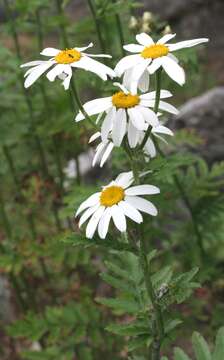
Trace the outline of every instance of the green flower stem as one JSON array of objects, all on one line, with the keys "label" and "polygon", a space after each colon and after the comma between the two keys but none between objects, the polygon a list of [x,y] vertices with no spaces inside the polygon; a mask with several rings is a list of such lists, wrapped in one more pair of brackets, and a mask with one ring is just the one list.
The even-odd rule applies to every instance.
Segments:
[{"label": "green flower stem", "polygon": [[100,28],[100,23],[95,10],[94,5],[93,5],[91,0],[87,0],[92,16],[94,21],[97,34],[101,49],[102,53],[105,53],[106,49],[105,48],[104,42],[102,36],[102,32]]},{"label": "green flower stem", "polygon": [[[43,176],[46,176],[48,173],[47,163],[45,153],[41,143],[41,141],[37,133],[36,134],[35,123],[35,118],[32,103],[28,95],[27,91],[24,87],[23,80],[23,76],[21,71],[19,77],[24,96],[28,110],[29,111],[30,125],[31,132],[37,147],[39,155],[42,170]],[[4,0],[6,15],[10,25],[15,47],[18,61],[21,63],[22,61],[21,51],[20,48],[17,31],[15,23],[12,19],[11,16],[11,11],[8,0]]]},{"label": "green flower stem", "polygon": [[164,328],[162,314],[160,307],[157,301],[153,286],[152,284],[150,271],[148,263],[147,255],[147,251],[145,241],[142,233],[141,232],[140,240],[140,244],[139,257],[141,266],[143,271],[145,282],[146,287],[149,298],[151,301],[153,309],[153,313],[152,329],[153,341],[151,355],[151,360],[160,360],[160,349],[164,336]]},{"label": "green flower stem", "polygon": [[93,127],[98,131],[99,131],[99,127],[97,125],[91,118],[87,113],[84,108],[79,97],[78,91],[77,90],[75,81],[71,81],[70,86],[71,84],[71,89],[77,105],[81,112]]},{"label": "green flower stem", "polygon": [[[125,51],[123,47],[124,45],[124,36],[121,22],[119,14],[116,13],[115,16],[116,23],[117,27],[118,35],[119,33],[120,44],[122,56],[125,56]],[[112,0],[113,3],[116,3],[116,0]]]},{"label": "green flower stem", "polygon": [[20,182],[18,178],[16,170],[13,159],[11,155],[9,147],[5,145],[4,147],[3,145],[3,152],[7,161],[14,183],[18,194],[20,194]]},{"label": "green flower stem", "polygon": [[5,208],[5,206],[2,193],[1,194],[1,189],[0,192],[0,203],[1,219],[2,220],[5,230],[6,234],[9,240],[12,236],[12,231],[9,219],[8,218]]},{"label": "green flower stem", "polygon": [[[60,28],[60,35],[62,39],[64,47],[67,48],[69,48],[69,42],[65,26],[61,21]],[[59,0],[54,1],[56,2],[56,6],[58,14],[63,17],[64,16],[64,12],[62,6],[62,2],[63,1]]]},{"label": "green flower stem", "polygon": [[[159,108],[160,97],[161,87],[161,80],[162,68],[160,68],[156,73],[156,95],[154,107],[154,112],[157,113]],[[143,149],[151,133],[152,128],[150,127],[149,126],[146,132],[142,142],[140,146],[140,149]]]},{"label": "green flower stem", "polygon": [[[149,298],[152,304],[153,309],[152,330],[153,339],[152,348],[149,358],[151,360],[160,360],[160,349],[164,336],[164,328],[163,321],[162,312],[156,298],[155,292],[152,284],[150,271],[147,256],[147,248],[145,242],[144,235],[141,227],[137,227],[137,232],[139,235],[140,244],[139,249],[139,258],[141,266],[143,271],[145,283],[148,295]],[[140,180],[138,168],[138,163],[135,158],[132,151],[129,147],[127,141],[125,141],[123,146],[129,158],[134,176],[136,184],[140,184]],[[126,237],[132,247],[133,245],[130,239],[126,232]]]}]

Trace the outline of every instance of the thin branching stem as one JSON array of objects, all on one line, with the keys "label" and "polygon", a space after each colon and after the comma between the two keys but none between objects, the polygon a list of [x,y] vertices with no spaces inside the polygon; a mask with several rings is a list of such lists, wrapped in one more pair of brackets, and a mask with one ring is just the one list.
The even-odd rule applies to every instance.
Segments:
[{"label": "thin branching stem", "polygon": [[[160,68],[156,73],[156,95],[154,107],[154,112],[157,113],[159,108],[160,95],[161,89],[161,79],[162,69]],[[143,149],[151,133],[152,128],[149,126],[146,132],[142,142],[140,146],[140,149]]]},{"label": "thin branching stem", "polygon": [[[124,36],[123,32],[122,25],[120,17],[118,13],[115,14],[115,19],[117,27],[117,29],[119,36],[120,41],[120,45],[122,56],[125,56],[125,51],[123,47],[124,45]],[[116,0],[112,0],[113,3],[116,3]]]},{"label": "thin branching stem", "polygon": [[94,6],[92,2],[92,0],[87,0],[92,16],[94,21],[97,34],[101,49],[102,53],[105,53],[106,49],[105,48],[104,42],[102,36],[102,31],[100,27],[100,23],[95,10]]}]

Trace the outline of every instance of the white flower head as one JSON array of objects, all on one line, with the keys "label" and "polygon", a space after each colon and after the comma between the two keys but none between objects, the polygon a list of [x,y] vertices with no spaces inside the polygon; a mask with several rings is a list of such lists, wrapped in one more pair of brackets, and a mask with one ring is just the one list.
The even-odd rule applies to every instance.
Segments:
[{"label": "white flower head", "polygon": [[50,81],[54,81],[57,76],[62,80],[63,80],[62,84],[66,91],[69,87],[70,82],[72,75],[72,70],[75,68],[80,68],[94,73],[104,80],[106,80],[107,76],[114,77],[115,75],[114,71],[109,67],[91,58],[94,57],[107,57],[111,58],[111,56],[102,54],[96,55],[92,54],[88,54],[84,52],[87,48],[94,46],[91,42],[88,46],[80,48],[79,47],[63,50],[52,48],[45,48],[40,54],[51,58],[47,60],[39,60],[26,63],[20,66],[23,67],[30,67],[30,69],[26,72],[24,76],[26,79],[24,84],[25,88],[30,87],[40,76],[46,72],[52,67],[52,69],[48,72],[46,76]]},{"label": "white flower head", "polygon": [[92,238],[97,229],[100,238],[104,239],[107,234],[111,218],[112,218],[115,226],[120,232],[125,232],[127,228],[126,217],[127,217],[137,223],[143,222],[143,218],[140,212],[146,213],[152,216],[156,216],[158,212],[155,206],[149,201],[141,197],[143,195],[147,195],[158,194],[160,191],[158,187],[151,185],[139,185],[130,187],[134,181],[133,174],[132,172],[127,172],[121,174],[113,181],[102,189],[103,190],[92,195],[85,201],[81,204],[77,211],[76,216],[77,216],[84,211],[79,221],[79,228],[89,219],[86,229],[86,238]]},{"label": "white flower head", "polygon": [[[103,115],[104,111],[106,115],[103,120],[101,130],[102,141],[105,142],[108,138],[109,134],[115,146],[120,146],[126,134],[131,148],[134,148],[137,144],[136,135],[137,137],[139,132],[147,130],[148,126],[154,127],[159,125],[158,115],[151,109],[149,109],[154,107],[156,94],[155,91],[139,95],[135,93],[132,93],[119,83],[115,83],[116,86],[120,87],[120,91],[109,97],[101,98],[90,101],[84,104],[84,109],[89,116],[98,114]],[[173,106],[162,100],[159,103],[159,111],[166,111],[176,115],[179,111]],[[161,98],[167,98],[173,95],[169,91],[161,90],[160,95]],[[80,121],[85,118],[84,114],[80,111],[76,117],[75,121]]]},{"label": "white flower head", "polygon": [[138,87],[145,92],[149,84],[149,74],[152,74],[161,67],[165,70],[169,77],[182,86],[185,82],[185,73],[182,67],[178,63],[178,59],[171,53],[177,50],[194,46],[208,41],[208,38],[202,38],[183,41],[173,44],[168,42],[177,35],[175,34],[167,34],[155,43],[149,35],[145,33],[142,33],[135,36],[139,44],[133,44],[125,45],[123,49],[136,54],[126,56],[119,61],[115,68],[115,71],[119,77],[126,72],[126,81],[132,82],[132,88]]},{"label": "white flower head", "polygon": [[[108,134],[108,138],[103,140],[100,132],[95,132],[89,140],[89,144],[98,139],[102,141],[97,145],[93,159],[92,166],[99,164],[102,168],[110,156],[114,148],[116,147],[111,138],[111,134]],[[151,128],[151,134],[158,138],[160,140],[167,144],[167,141],[163,137],[163,135],[174,136],[173,132],[167,127],[160,122]],[[153,137],[149,136],[143,148],[143,152],[145,155],[146,162],[150,159],[155,157],[157,153],[155,143],[154,145]],[[136,129],[135,134],[131,137],[129,142],[129,146],[135,147],[142,144],[146,131],[140,131]]]}]

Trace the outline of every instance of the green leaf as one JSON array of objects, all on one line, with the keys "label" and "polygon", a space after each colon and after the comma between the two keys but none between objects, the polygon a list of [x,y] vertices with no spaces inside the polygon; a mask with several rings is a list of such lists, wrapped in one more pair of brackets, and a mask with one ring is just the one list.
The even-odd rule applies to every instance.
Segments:
[{"label": "green leaf", "polygon": [[190,359],[186,353],[181,349],[177,347],[174,350],[174,360],[190,360]]},{"label": "green leaf", "polygon": [[134,323],[132,324],[112,324],[107,327],[106,326],[106,330],[111,332],[117,335],[124,336],[135,336],[149,333],[149,327],[145,327]]},{"label": "green leaf", "polygon": [[96,298],[96,301],[103,305],[105,305],[112,308],[112,309],[120,311],[126,313],[135,314],[139,312],[139,307],[138,303],[133,300],[120,299],[116,299],[110,298],[111,299],[101,298]]},{"label": "green leaf", "polygon": [[212,360],[223,360],[224,358],[224,327],[223,327],[221,328],[220,328],[217,334],[216,339],[215,349],[213,354],[212,356]]},{"label": "green leaf", "polygon": [[125,243],[120,242],[114,239],[109,240],[109,239],[100,240],[99,238],[88,239],[83,236],[79,234],[75,233],[76,234],[71,234],[61,239],[61,241],[67,244],[71,244],[73,246],[81,246],[85,248],[91,247],[94,246],[99,246],[108,248],[112,250],[132,252],[136,252],[136,249]]},{"label": "green leaf", "polygon": [[199,332],[194,332],[192,338],[192,342],[195,355],[196,356],[196,360],[211,360],[211,354],[207,343],[203,337],[203,336],[198,333]]},{"label": "green leaf", "polygon": [[128,347],[128,351],[133,351],[139,348],[147,346],[148,347],[150,346],[153,340],[151,337],[145,335],[141,335],[143,336],[140,336],[131,340],[129,340]]}]

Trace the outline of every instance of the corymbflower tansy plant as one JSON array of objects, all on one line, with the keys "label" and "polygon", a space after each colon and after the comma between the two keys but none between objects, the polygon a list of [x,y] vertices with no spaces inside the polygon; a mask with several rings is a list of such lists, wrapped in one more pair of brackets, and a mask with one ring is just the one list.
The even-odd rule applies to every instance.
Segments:
[{"label": "corymbflower tansy plant", "polygon": [[106,80],[107,76],[114,77],[115,75],[114,71],[107,66],[91,58],[94,57],[106,57],[111,58],[111,56],[102,54],[96,55],[92,54],[88,54],[84,52],[87,48],[94,46],[91,42],[88,46],[80,48],[79,47],[68,49],[63,50],[59,50],[54,48],[45,48],[41,53],[41,55],[52,57],[47,61],[41,60],[34,61],[23,64],[21,67],[31,67],[24,75],[26,79],[24,86],[27,88],[31,86],[40,76],[53,66],[54,66],[46,75],[50,81],[54,81],[56,77],[58,77],[63,80],[62,84],[66,91],[69,87],[70,82],[72,75],[72,70],[75,68],[80,68],[94,73],[104,80]]},{"label": "corymbflower tansy plant", "polygon": [[124,73],[124,83],[127,87],[129,83],[133,91],[138,87],[143,91],[147,91],[149,84],[149,74],[152,74],[161,67],[165,70],[169,77],[182,86],[185,82],[185,74],[183,68],[178,63],[178,59],[171,53],[177,50],[194,46],[208,41],[208,38],[202,38],[183,41],[176,43],[167,43],[177,35],[175,34],[167,34],[155,43],[151,37],[145,33],[142,33],[135,36],[139,44],[133,44],[125,45],[124,49],[132,53],[136,53],[133,55],[129,55],[121,59],[115,67],[115,71],[119,77]]},{"label": "corymbflower tansy plant", "polygon": [[[168,90],[161,90],[161,75],[162,69],[175,81],[181,85],[185,82],[185,72],[178,64],[178,59],[171,53],[182,48],[191,47],[209,40],[204,38],[180,42],[175,44],[168,43],[176,34],[167,34],[155,43],[149,35],[142,33],[136,36],[138,43],[124,46],[126,50],[137,54],[124,57],[119,61],[115,69],[117,76],[124,75],[122,84],[113,83],[119,88],[110,96],[89,101],[82,105],[74,85],[73,92],[79,107],[79,112],[75,118],[76,122],[86,119],[95,126],[98,127],[98,131],[92,135],[89,142],[100,140],[93,161],[93,166],[100,161],[100,167],[104,164],[115,147],[123,147],[132,171],[122,173],[113,181],[96,193],[92,195],[80,205],[76,213],[76,217],[81,216],[79,220],[79,227],[86,223],[86,237],[92,239],[97,232],[101,239],[106,239],[112,221],[119,232],[125,233],[123,237],[114,237],[112,243],[128,242],[129,252],[134,250],[145,284],[141,281],[137,290],[138,297],[144,305],[147,296],[148,304],[143,306],[148,311],[140,314],[145,316],[149,332],[151,348],[150,359],[160,360],[160,347],[166,335],[165,330],[167,324],[163,307],[157,299],[157,290],[151,278],[151,271],[149,267],[148,250],[146,245],[147,237],[146,227],[144,226],[142,213],[153,216],[158,214],[157,208],[148,200],[142,197],[161,193],[159,188],[153,185],[142,184],[142,178],[151,173],[149,160],[159,152],[165,158],[157,140],[166,141],[162,135],[172,136],[173,132],[167,127],[161,117],[164,111],[175,115],[179,111],[173,106],[162,100],[173,96]],[[72,74],[72,68],[80,68],[94,72],[104,80],[115,75],[114,71],[108,67],[90,58],[96,56],[102,57],[108,55],[91,55],[84,52],[91,44],[87,47],[59,50],[52,48],[44,49],[41,54],[52,57],[46,61],[36,61],[22,65],[31,67],[26,73],[25,87],[29,87],[45,72],[52,68],[46,75],[49,80],[54,81],[57,76],[62,79],[64,88],[68,90]],[[155,73],[156,91],[149,91],[149,74]],[[135,223],[129,232],[127,218]],[[91,120],[91,115],[97,115],[96,124]],[[180,183],[177,174],[173,183]],[[199,230],[194,225],[196,237]],[[105,240],[99,243],[107,243],[107,247],[109,242]],[[138,313],[136,309],[136,318],[138,318]],[[185,193],[183,199],[187,199]],[[192,223],[195,223],[192,215]]]},{"label": "corymbflower tansy plant", "polygon": [[86,238],[92,238],[97,228],[100,238],[104,239],[108,231],[110,220],[113,219],[114,224],[119,231],[125,232],[127,228],[126,220],[125,216],[137,223],[141,223],[143,219],[140,211],[153,216],[157,216],[157,209],[151,202],[140,197],[142,195],[148,195],[157,194],[161,191],[156,186],[150,185],[141,185],[130,187],[134,181],[133,173],[131,172],[121,174],[107,186],[103,187],[103,190],[92,195],[85,201],[81,204],[77,211],[76,216],[78,216],[81,212],[85,210],[79,221],[79,227],[90,218],[90,219],[86,228]]},{"label": "corymbflower tansy plant", "polygon": [[[115,83],[120,89],[119,91],[114,93],[112,96],[104,98],[92,100],[83,105],[87,115],[101,114],[102,116],[105,111],[106,115],[103,120],[101,128],[101,136],[104,143],[109,138],[111,138],[115,146],[120,146],[126,133],[127,135],[129,144],[131,148],[134,148],[138,143],[142,131],[146,130],[149,126],[156,128],[159,124],[158,115],[150,108],[154,108],[156,92],[150,92],[145,94],[139,95],[136,93],[132,93],[121,84]],[[159,111],[166,111],[173,114],[177,114],[178,110],[173,106],[163,101],[159,101]],[[161,98],[168,98],[172,96],[170,92],[165,90],[161,90]],[[80,112],[76,117],[76,121],[83,120],[85,116]]]}]

